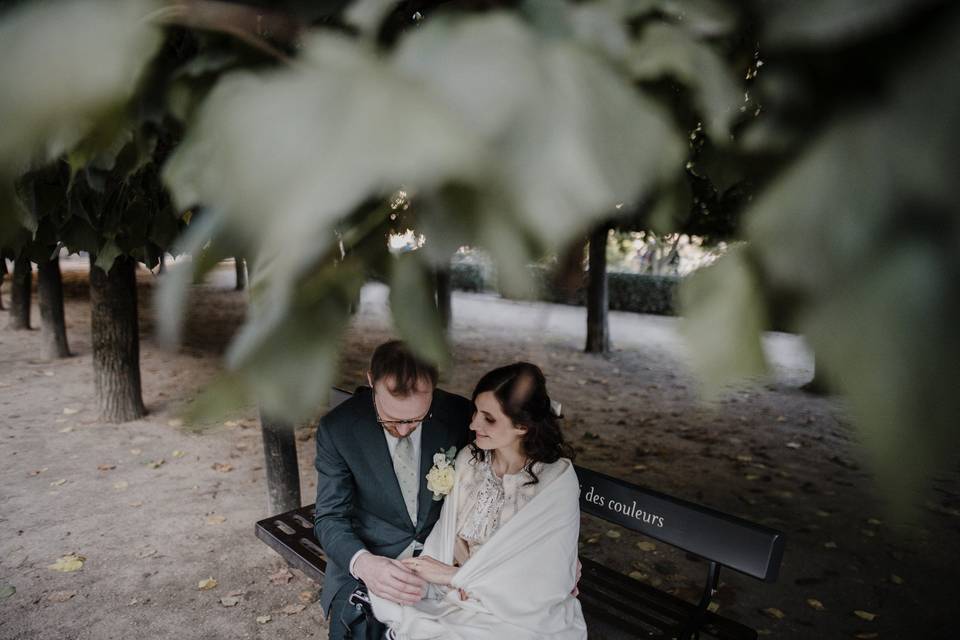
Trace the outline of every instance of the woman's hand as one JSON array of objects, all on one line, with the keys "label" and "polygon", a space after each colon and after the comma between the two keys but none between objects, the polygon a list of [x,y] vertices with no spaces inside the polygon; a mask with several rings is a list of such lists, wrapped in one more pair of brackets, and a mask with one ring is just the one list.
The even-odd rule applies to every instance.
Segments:
[{"label": "woman's hand", "polygon": [[415,558],[408,558],[400,561],[403,565],[412,571],[418,576],[429,583],[445,586],[452,586],[451,581],[453,577],[457,572],[458,568],[439,561],[429,556],[420,556]]}]

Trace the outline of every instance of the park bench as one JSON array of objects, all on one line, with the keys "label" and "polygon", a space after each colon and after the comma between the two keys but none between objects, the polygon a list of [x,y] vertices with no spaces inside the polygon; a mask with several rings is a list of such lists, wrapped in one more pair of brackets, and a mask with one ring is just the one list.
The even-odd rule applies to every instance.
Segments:
[{"label": "park bench", "polygon": [[[583,570],[579,596],[592,638],[602,638],[609,634],[619,637],[660,638],[709,638],[736,640],[757,638],[756,631],[710,610],[710,605],[717,593],[721,568],[726,567],[760,580],[773,583],[778,575],[784,548],[784,535],[779,532],[715,510],[660,493],[578,466],[576,470],[581,484],[581,511],[682,550],[706,562],[707,568],[702,597],[694,604],[587,558],[582,558]],[[290,564],[321,584],[327,561],[314,536],[313,504],[256,522],[256,535]],[[331,408],[351,396],[338,388],[331,399]]]}]

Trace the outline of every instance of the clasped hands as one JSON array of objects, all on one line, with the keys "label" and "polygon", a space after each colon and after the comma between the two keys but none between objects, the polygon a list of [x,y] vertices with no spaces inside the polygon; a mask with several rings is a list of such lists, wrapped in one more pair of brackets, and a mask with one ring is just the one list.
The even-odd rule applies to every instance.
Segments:
[{"label": "clasped hands", "polygon": [[[428,583],[449,586],[452,579],[458,568],[441,562],[428,556],[398,560],[371,554],[364,554],[357,559],[355,570],[356,574],[374,594],[399,604],[411,605],[420,601],[425,594]],[[460,598],[466,600],[467,594],[460,589]]]}]

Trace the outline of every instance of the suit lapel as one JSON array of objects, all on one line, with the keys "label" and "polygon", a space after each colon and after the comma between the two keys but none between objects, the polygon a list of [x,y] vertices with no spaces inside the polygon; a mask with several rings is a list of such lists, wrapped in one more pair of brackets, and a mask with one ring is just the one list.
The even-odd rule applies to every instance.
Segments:
[{"label": "suit lapel", "polygon": [[384,491],[383,500],[392,506],[396,516],[396,523],[406,527],[410,525],[410,517],[406,510],[405,503],[396,475],[382,426],[377,421],[372,396],[368,390],[365,409],[370,409],[359,423],[361,431],[361,446],[368,452],[366,458],[369,463],[371,475],[378,481]]},{"label": "suit lapel", "polygon": [[426,476],[433,464],[433,455],[448,448],[447,428],[444,423],[432,417],[422,424],[420,463],[420,482],[418,496],[418,526],[426,520],[433,502],[433,494],[427,487]]}]

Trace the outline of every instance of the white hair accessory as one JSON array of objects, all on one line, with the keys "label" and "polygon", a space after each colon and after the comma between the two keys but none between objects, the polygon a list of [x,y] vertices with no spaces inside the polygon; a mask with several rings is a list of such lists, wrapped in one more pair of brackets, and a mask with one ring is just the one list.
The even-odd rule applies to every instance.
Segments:
[{"label": "white hair accessory", "polygon": [[559,402],[554,400],[550,400],[551,413],[557,418],[562,417],[562,404]]}]

